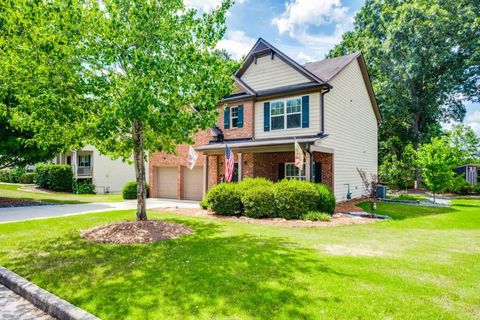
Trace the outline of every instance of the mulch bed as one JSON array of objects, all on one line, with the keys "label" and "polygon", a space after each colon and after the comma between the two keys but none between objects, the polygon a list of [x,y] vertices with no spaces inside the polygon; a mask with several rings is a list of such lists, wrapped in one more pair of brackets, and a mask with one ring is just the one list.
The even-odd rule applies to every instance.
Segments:
[{"label": "mulch bed", "polygon": [[192,229],[184,225],[180,224],[155,220],[149,220],[147,221],[129,221],[101,226],[81,232],[81,236],[85,239],[93,242],[121,244],[148,243],[178,238],[192,233]]},{"label": "mulch bed", "polygon": [[35,206],[44,205],[46,204],[39,201],[27,200],[26,200],[10,198],[6,198],[0,197],[0,208],[5,207],[14,207],[31,206]]},{"label": "mulch bed", "polygon": [[365,212],[362,208],[355,206],[360,203],[368,200],[368,198],[359,198],[361,199],[356,199],[339,203],[337,203],[336,207],[334,212],[337,213],[359,212]]}]

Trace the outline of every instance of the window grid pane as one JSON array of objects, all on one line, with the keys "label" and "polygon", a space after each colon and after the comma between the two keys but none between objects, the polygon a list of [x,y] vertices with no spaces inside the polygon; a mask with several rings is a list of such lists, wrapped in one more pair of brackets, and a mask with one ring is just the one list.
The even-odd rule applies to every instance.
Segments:
[{"label": "window grid pane", "polygon": [[295,98],[297,99],[293,99],[287,100],[287,114],[290,113],[300,113],[301,111],[301,99],[299,98]]}]

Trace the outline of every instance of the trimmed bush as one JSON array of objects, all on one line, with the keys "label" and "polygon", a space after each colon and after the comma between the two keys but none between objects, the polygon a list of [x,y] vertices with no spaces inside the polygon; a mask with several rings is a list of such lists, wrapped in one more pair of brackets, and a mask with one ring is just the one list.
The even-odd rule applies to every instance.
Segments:
[{"label": "trimmed bush", "polygon": [[460,176],[457,176],[453,179],[452,184],[449,190],[453,193],[464,195],[469,194],[474,192],[475,187],[466,181],[464,177],[459,175]]},{"label": "trimmed bush", "polygon": [[256,218],[273,217],[275,212],[275,204],[274,206],[275,192],[272,184],[271,186],[258,186],[244,191],[241,200],[243,204],[244,210],[244,215],[249,217]]},{"label": "trimmed bush", "polygon": [[241,200],[241,193],[236,183],[223,183],[215,185],[207,194],[206,200],[211,210],[216,213],[221,215],[231,216],[241,214],[243,208]]},{"label": "trimmed bush", "polygon": [[199,205],[200,205],[202,209],[208,209],[209,207],[208,201],[205,199],[201,201],[200,201]]},{"label": "trimmed bush", "polygon": [[81,181],[75,180],[73,183],[73,193],[76,194],[94,194],[96,193],[95,186],[92,182],[88,181]]},{"label": "trimmed bush", "polygon": [[330,221],[331,217],[332,216],[328,213],[315,211],[311,211],[302,216],[303,220],[314,221],[322,221],[326,222]]},{"label": "trimmed bush", "polygon": [[41,187],[56,191],[72,191],[73,174],[70,165],[45,164],[43,165],[38,165],[35,170],[34,182]]},{"label": "trimmed bush", "polygon": [[275,204],[277,209],[276,214],[279,217],[287,219],[301,219],[303,215],[310,211],[314,211],[317,207],[318,199],[318,192],[314,184],[309,182],[292,179],[290,180],[285,179],[273,185],[275,186]]},{"label": "trimmed bush", "polygon": [[22,175],[25,174],[25,170],[22,168],[17,168],[13,169],[4,169],[0,170],[0,182],[13,183],[19,183]]},{"label": "trimmed bush", "polygon": [[480,194],[480,183],[477,183],[474,187],[474,191],[476,194]]},{"label": "trimmed bush", "polygon": [[25,184],[33,184],[35,174],[33,173],[25,173],[19,178],[19,182]]},{"label": "trimmed bush", "polygon": [[[137,183],[134,181],[130,181],[132,182],[127,182],[122,189],[122,197],[127,200],[130,199],[136,199],[137,197]],[[147,182],[146,187],[147,198],[148,196],[149,198],[149,186]]]},{"label": "trimmed bush", "polygon": [[246,178],[241,181],[237,183],[239,191],[241,192],[243,197],[245,192],[251,189],[260,187],[263,188],[273,187],[273,182],[268,180],[264,178],[259,177],[257,178]]},{"label": "trimmed bush", "polygon": [[317,204],[316,209],[320,212],[328,213],[329,214],[333,214],[334,211],[336,206],[336,202],[335,197],[333,193],[329,187],[324,184],[314,184],[317,190],[318,195],[317,196]]}]

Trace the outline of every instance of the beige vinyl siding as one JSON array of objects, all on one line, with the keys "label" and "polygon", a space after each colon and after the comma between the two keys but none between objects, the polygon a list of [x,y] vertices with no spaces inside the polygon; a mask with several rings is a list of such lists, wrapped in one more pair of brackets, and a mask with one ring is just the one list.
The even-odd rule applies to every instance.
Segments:
[{"label": "beige vinyl siding", "polygon": [[358,62],[354,61],[349,65],[329,83],[334,87],[329,93],[325,94],[325,131],[329,136],[320,142],[321,146],[329,147],[335,149],[334,158],[334,190],[337,201],[346,200],[347,188],[346,184],[350,184],[350,188],[353,198],[360,197],[364,192],[361,180],[356,167],[367,171],[369,178],[372,173],[377,175],[377,124],[375,116]]},{"label": "beige vinyl siding", "polygon": [[[318,134],[320,130],[320,101],[319,103],[320,95],[317,91],[317,93],[302,94],[285,97],[259,101],[255,103],[254,121],[255,127],[255,138],[293,137],[307,135]],[[289,129],[264,131],[264,102],[269,101],[271,102],[281,100],[298,97],[306,96],[307,94],[309,97],[309,128],[295,128]]]},{"label": "beige vinyl siding", "polygon": [[257,62],[250,65],[241,78],[246,83],[255,90],[261,90],[285,86],[295,84],[310,82],[310,80],[276,56],[272,59],[270,55],[257,58]]}]

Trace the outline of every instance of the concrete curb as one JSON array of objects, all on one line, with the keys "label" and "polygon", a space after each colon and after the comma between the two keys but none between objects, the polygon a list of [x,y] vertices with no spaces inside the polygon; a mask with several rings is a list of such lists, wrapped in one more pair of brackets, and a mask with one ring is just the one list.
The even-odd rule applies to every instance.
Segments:
[{"label": "concrete curb", "polygon": [[75,306],[66,301],[35,285],[24,278],[9,270],[1,266],[0,267],[0,283],[28,301],[51,316],[61,320],[98,320],[100,319],[85,311]]}]

